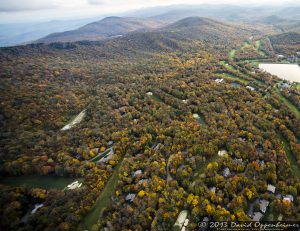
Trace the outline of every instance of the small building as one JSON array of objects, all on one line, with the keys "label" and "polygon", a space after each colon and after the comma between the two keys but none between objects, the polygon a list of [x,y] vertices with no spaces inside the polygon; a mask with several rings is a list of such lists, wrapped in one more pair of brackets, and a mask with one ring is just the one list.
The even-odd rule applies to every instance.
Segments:
[{"label": "small building", "polygon": [[209,221],[209,218],[208,217],[204,217],[202,221],[207,222]]},{"label": "small building", "polygon": [[222,150],[218,151],[218,156],[223,156],[228,153],[227,152],[226,150],[225,150]]},{"label": "small building", "polygon": [[125,199],[127,201],[133,202],[134,198],[135,200],[136,195],[134,194],[128,194]]},{"label": "small building", "polygon": [[200,118],[199,114],[193,114],[193,118],[197,119]]},{"label": "small building", "polygon": [[186,219],[184,223],[184,225],[186,228],[189,222],[189,219]]},{"label": "small building", "polygon": [[76,181],[72,183],[67,186],[68,191],[69,190],[72,190],[78,188],[80,188],[82,185],[82,183],[80,183],[77,181]]},{"label": "small building", "polygon": [[133,175],[134,177],[138,175],[142,174],[142,170],[138,170],[134,172]]},{"label": "small building", "polygon": [[136,184],[140,185],[148,181],[147,179],[143,179],[139,180],[140,181]]},{"label": "small building", "polygon": [[255,91],[255,88],[254,88],[250,86],[247,86],[245,87],[251,91]]},{"label": "small building", "polygon": [[42,204],[35,204],[35,208],[31,211],[31,214],[33,214],[40,208],[44,206],[43,202]]},{"label": "small building", "polygon": [[283,83],[282,85],[281,83],[281,88],[289,88],[293,85],[290,83]]},{"label": "small building", "polygon": [[158,145],[153,145],[152,150],[156,151],[160,149],[158,148],[160,148],[162,144],[160,143],[156,144]]},{"label": "small building", "polygon": [[280,213],[277,220],[280,221],[282,221],[283,217],[282,213],[281,215]]},{"label": "small building", "polygon": [[219,79],[219,78],[214,81],[218,84],[222,83],[224,79],[223,78]]},{"label": "small building", "polygon": [[274,194],[276,189],[276,187],[270,184],[268,184],[267,187],[267,191],[268,191]]},{"label": "small building", "polygon": [[260,161],[261,160],[257,160],[257,163],[261,166],[259,167],[264,168],[265,167],[265,163],[264,160]]},{"label": "small building", "polygon": [[153,96],[153,94],[154,93],[150,92],[145,93],[149,96]]},{"label": "small building", "polygon": [[210,192],[215,193],[216,193],[216,187],[213,187],[209,188]]},{"label": "small building", "polygon": [[294,199],[292,195],[287,195],[283,197],[283,201],[286,201],[293,202]]},{"label": "small building", "polygon": [[259,212],[255,212],[253,215],[253,221],[260,221],[263,216],[263,214]]},{"label": "small building", "polygon": [[266,199],[262,199],[259,201],[260,211],[264,213],[265,213],[269,204],[269,201],[265,200]]},{"label": "small building", "polygon": [[181,211],[174,225],[174,228],[176,228],[178,229],[178,227],[181,231],[182,227],[184,227],[185,221],[187,217],[188,213],[187,210],[182,210],[184,211]]},{"label": "small building", "polygon": [[183,100],[181,101],[185,104],[187,104],[188,100]]},{"label": "small building", "polygon": [[235,158],[233,161],[237,164],[243,164],[243,159],[241,158]]},{"label": "small building", "polygon": [[230,176],[231,174],[231,173],[228,167],[226,167],[223,171],[223,176],[226,178]]},{"label": "small building", "polygon": [[279,55],[278,53],[277,58],[281,59],[286,57],[285,56],[280,54]]}]

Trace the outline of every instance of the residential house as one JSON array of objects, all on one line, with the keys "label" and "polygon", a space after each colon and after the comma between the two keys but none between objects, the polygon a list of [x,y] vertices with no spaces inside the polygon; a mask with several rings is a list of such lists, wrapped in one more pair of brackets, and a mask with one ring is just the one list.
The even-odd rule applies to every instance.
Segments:
[{"label": "residential house", "polygon": [[228,167],[226,167],[223,171],[223,176],[226,178],[230,176],[231,174],[231,173]]},{"label": "residential house", "polygon": [[260,211],[264,213],[265,213],[269,204],[269,201],[265,200],[266,199],[262,199],[259,201]]},{"label": "residential house", "polygon": [[263,216],[263,214],[259,212],[255,212],[253,216],[253,221],[260,221]]},{"label": "residential house", "polygon": [[256,89],[250,86],[246,86],[246,88],[252,91],[256,91],[254,90]]},{"label": "residential house", "polygon": [[135,200],[136,195],[134,194],[128,194],[125,199],[127,201],[133,202],[134,198]]},{"label": "residential house", "polygon": [[268,184],[267,187],[267,191],[268,191],[274,194],[276,189],[276,187],[270,184]]},{"label": "residential house", "polygon": [[293,202],[294,199],[292,195],[286,195],[285,197],[284,195],[283,201],[286,201]]}]

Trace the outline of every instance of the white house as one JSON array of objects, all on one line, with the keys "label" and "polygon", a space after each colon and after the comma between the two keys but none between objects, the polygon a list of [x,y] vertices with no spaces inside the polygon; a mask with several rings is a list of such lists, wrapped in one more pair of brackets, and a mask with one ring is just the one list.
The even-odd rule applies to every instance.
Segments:
[{"label": "white house", "polygon": [[218,151],[218,156],[223,156],[228,153],[227,152],[226,150],[225,150],[222,150]]},{"label": "white house", "polygon": [[286,201],[293,202],[294,199],[292,195],[286,195],[285,197],[284,195],[283,201]]},{"label": "white house", "polygon": [[228,167],[226,167],[223,171],[223,175],[225,178],[230,176],[231,174],[231,173]]},{"label": "white house", "polygon": [[218,84],[222,83],[224,79],[222,79],[224,78],[220,79],[219,78],[214,81]]},{"label": "white house", "polygon": [[215,193],[216,193],[216,187],[213,187],[209,188],[210,192]]},{"label": "white house", "polygon": [[259,204],[261,212],[265,213],[269,204],[269,201],[268,201],[264,199],[263,199],[259,201]]},{"label": "white house", "polygon": [[270,193],[275,193],[276,187],[270,184],[268,184],[267,187],[267,191],[272,192]]},{"label": "white house", "polygon": [[67,186],[67,189],[72,190],[78,188],[80,188],[82,185],[82,183],[80,183],[77,181],[76,181],[72,183]]},{"label": "white house", "polygon": [[134,194],[128,194],[125,199],[127,201],[133,202],[133,200],[134,200],[136,195]]},{"label": "white house", "polygon": [[142,174],[142,170],[138,170],[134,172],[133,175],[134,176],[136,176]]},{"label": "white house", "polygon": [[254,90],[256,89],[250,86],[246,86],[246,88],[252,91],[256,91]]},{"label": "white house", "polygon": [[148,92],[146,93],[148,96],[152,96],[154,94],[152,92]]},{"label": "white house", "polygon": [[187,210],[184,210],[179,213],[181,214],[179,214],[177,219],[174,225],[175,227],[179,227],[180,229],[181,230],[184,225],[188,214]]}]

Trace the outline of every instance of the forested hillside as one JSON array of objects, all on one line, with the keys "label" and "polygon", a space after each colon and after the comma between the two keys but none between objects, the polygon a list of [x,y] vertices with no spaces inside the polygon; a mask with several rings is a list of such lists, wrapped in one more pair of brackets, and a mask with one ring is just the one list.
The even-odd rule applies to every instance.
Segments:
[{"label": "forested hillside", "polygon": [[[255,213],[261,212],[260,201],[265,200],[269,202],[268,211],[262,215],[264,220],[277,220],[280,215],[287,221],[300,221],[300,192],[300,117],[299,108],[294,109],[297,99],[287,104],[281,99],[286,99],[275,86],[283,82],[277,78],[259,70],[251,64],[250,60],[274,60],[274,55],[265,32],[259,27],[229,24],[210,19],[193,17],[182,20],[154,31],[127,34],[122,37],[103,41],[83,41],[66,43],[34,44],[0,49],[0,95],[1,171],[0,188],[0,230],[135,230],[171,230],[181,211],[187,212],[189,230],[198,230],[197,223],[206,218],[212,221],[251,221]],[[58,188],[44,185],[43,179],[50,176],[59,179],[63,178],[76,180],[75,184]],[[40,186],[27,181],[27,186],[16,183],[13,176],[38,177]],[[293,86],[291,90],[299,96],[299,88]],[[285,200],[286,195],[292,196],[293,200]],[[274,192],[269,190],[271,185],[275,187]]]}]

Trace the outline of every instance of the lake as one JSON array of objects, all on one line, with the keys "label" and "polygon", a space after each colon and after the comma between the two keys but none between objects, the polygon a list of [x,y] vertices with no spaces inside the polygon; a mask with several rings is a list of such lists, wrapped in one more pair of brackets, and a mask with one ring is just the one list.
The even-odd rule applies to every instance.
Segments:
[{"label": "lake", "polygon": [[264,71],[268,72],[273,75],[275,75],[282,79],[300,83],[300,67],[296,64],[275,64],[261,63],[260,65],[259,63],[259,68],[263,69]]},{"label": "lake", "polygon": [[72,183],[75,179],[75,178],[68,177],[52,176],[40,176],[34,175],[26,176],[28,175],[23,175],[21,176],[15,176],[1,177],[0,180],[0,184],[2,184],[14,186],[21,186],[31,188],[55,189],[59,189],[61,190],[65,188],[68,184]]}]

